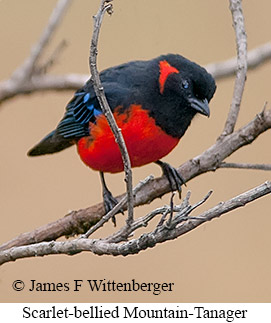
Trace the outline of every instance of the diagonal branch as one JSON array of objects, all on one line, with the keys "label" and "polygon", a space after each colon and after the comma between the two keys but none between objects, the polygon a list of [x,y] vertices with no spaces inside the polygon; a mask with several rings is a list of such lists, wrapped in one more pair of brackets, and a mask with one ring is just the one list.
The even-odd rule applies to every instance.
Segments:
[{"label": "diagonal branch", "polygon": [[189,217],[190,212],[207,200],[207,196],[201,201],[192,206],[188,206],[187,211],[180,210],[173,218],[173,225],[169,226],[163,224],[158,227],[154,231],[142,234],[139,238],[133,239],[127,242],[119,243],[108,242],[103,239],[85,239],[81,238],[70,241],[58,242],[53,241],[49,242],[42,242],[37,244],[8,249],[0,252],[0,265],[12,261],[22,258],[31,257],[39,257],[54,254],[62,254],[73,255],[85,251],[100,255],[111,255],[116,256],[120,255],[125,256],[138,253],[143,250],[154,247],[156,244],[174,239],[190,231],[202,224],[213,219],[245,205],[267,194],[271,194],[271,182],[265,182],[265,183],[233,198],[225,202],[220,203],[214,207],[196,217]]}]

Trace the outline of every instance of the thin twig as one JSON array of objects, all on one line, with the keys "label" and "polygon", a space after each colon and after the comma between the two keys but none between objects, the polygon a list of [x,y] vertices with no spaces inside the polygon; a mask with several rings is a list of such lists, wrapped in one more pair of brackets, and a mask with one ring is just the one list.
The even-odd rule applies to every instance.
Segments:
[{"label": "thin twig", "polygon": [[[54,254],[62,254],[73,255],[85,251],[100,255],[111,255],[116,256],[120,255],[125,256],[138,253],[143,250],[154,247],[157,243],[161,243],[170,240],[172,240],[192,230],[196,227],[204,223],[231,211],[232,210],[243,206],[267,194],[271,193],[271,182],[265,182],[265,183],[233,198],[225,202],[221,203],[196,217],[188,217],[186,222],[181,216],[178,220],[181,225],[172,226],[168,228],[164,225],[154,232],[144,233],[138,238],[120,244],[116,243],[107,242],[103,239],[76,239],[71,241],[57,242],[53,241],[49,242],[44,242],[32,245],[11,248],[0,252],[0,265],[22,258],[31,257],[39,257]],[[197,203],[198,207],[201,203]]]},{"label": "thin twig", "polygon": [[112,6],[111,2],[114,0],[102,0],[100,7],[96,16],[94,16],[94,27],[93,34],[91,42],[89,63],[93,82],[93,86],[103,112],[106,117],[112,131],[115,137],[121,153],[124,166],[126,187],[128,199],[127,201],[128,205],[128,216],[127,223],[130,224],[133,222],[133,211],[134,201],[132,181],[132,177],[131,164],[129,156],[125,142],[120,129],[117,125],[112,112],[108,104],[97,69],[97,53],[98,39],[103,17],[106,12],[112,13]]},{"label": "thin twig", "polygon": [[[184,201],[179,205],[175,205],[174,207],[172,197],[175,194],[172,194],[171,197],[170,205],[165,205],[154,210],[153,210],[146,215],[143,216],[137,219],[129,226],[128,225],[124,226],[116,232],[106,238],[105,237],[105,242],[118,243],[122,241],[127,241],[129,237],[133,234],[133,232],[142,227],[147,227],[149,222],[158,215],[162,215],[162,216],[157,226],[157,229],[164,224],[165,219],[168,214],[175,212],[179,212],[187,207],[186,203],[184,203]],[[188,192],[185,199],[183,200],[187,200],[187,197],[190,196],[190,192]],[[153,231],[156,232],[156,230]]]},{"label": "thin twig", "polygon": [[229,168],[242,169],[259,170],[270,171],[271,169],[271,164],[260,164],[242,163],[235,163],[223,162],[217,167],[222,168]]},{"label": "thin twig", "polygon": [[235,32],[236,39],[237,55],[237,70],[235,82],[234,89],[233,97],[229,113],[226,121],[224,129],[221,136],[225,136],[233,132],[236,124],[239,112],[246,79],[247,69],[247,38],[246,33],[243,13],[242,8],[242,0],[230,0],[230,9],[232,14],[233,24]]},{"label": "thin twig", "polygon": [[64,40],[62,40],[58,45],[50,56],[45,63],[44,63],[40,66],[36,66],[35,71],[35,75],[44,74],[48,73],[49,68],[53,66],[60,55],[67,46],[67,42]]},{"label": "thin twig", "polygon": [[172,192],[170,202],[170,215],[168,221],[166,222],[166,226],[169,227],[171,226],[172,218],[173,220],[174,206],[174,200],[175,192]]},{"label": "thin twig", "polygon": [[[202,218],[199,216],[195,217],[191,216],[189,216],[194,210],[206,202],[209,197],[211,196],[212,192],[213,191],[209,191],[202,199],[193,205],[191,205],[188,203],[187,203],[186,207],[185,207],[178,212],[174,217],[170,225],[166,224],[168,229],[177,228],[178,225],[179,227],[181,223],[186,221],[189,220],[195,220],[197,221]],[[189,202],[189,200],[190,196],[189,195],[188,202]]]}]

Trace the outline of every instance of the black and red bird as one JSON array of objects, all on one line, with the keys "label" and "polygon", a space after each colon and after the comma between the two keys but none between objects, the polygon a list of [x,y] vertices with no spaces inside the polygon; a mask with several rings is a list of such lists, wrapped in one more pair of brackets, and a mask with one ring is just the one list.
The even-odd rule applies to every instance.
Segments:
[{"label": "black and red bird", "polygon": [[[132,167],[137,167],[153,162],[161,166],[164,173],[168,178],[172,189],[180,190],[183,182],[176,170],[168,164],[160,161],[162,157],[166,156],[178,143],[190,124],[194,116],[198,113],[209,116],[210,112],[208,104],[214,94],[216,87],[213,77],[203,68],[180,55],[168,54],[146,61],[134,61],[104,70],[99,74],[110,107],[118,125],[121,129],[128,151]],[[75,144],[82,161],[91,168],[100,172],[103,188],[104,203],[106,211],[110,210],[116,202],[106,185],[104,179],[104,172],[115,173],[123,171],[123,165],[121,153],[106,119],[102,112],[92,84],[91,78],[82,88],[75,92],[74,96],[68,104],[63,118],[55,129],[33,148],[29,151],[28,156],[34,156],[55,153]]]}]

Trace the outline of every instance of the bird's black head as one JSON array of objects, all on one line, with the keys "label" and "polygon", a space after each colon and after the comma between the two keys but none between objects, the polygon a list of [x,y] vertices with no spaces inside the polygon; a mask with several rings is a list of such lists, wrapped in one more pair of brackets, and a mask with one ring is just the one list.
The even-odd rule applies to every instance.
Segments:
[{"label": "bird's black head", "polygon": [[[160,101],[159,117],[160,125],[163,128],[167,127],[166,131],[172,135],[178,137],[182,136],[191,122],[192,118],[198,113],[208,116],[210,115],[209,103],[215,93],[216,87],[214,79],[205,69],[198,65],[179,55],[170,54],[161,56],[157,59],[156,63],[159,67],[159,72],[158,85]],[[163,119],[167,119],[167,123],[163,123]]]}]

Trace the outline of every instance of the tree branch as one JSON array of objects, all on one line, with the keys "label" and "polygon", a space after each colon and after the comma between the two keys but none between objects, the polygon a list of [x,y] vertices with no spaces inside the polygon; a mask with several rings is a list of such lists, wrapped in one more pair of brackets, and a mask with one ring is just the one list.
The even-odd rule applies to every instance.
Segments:
[{"label": "tree branch", "polygon": [[133,239],[127,242],[119,243],[108,242],[104,239],[89,239],[81,238],[70,241],[58,242],[53,241],[49,242],[43,242],[32,245],[13,248],[0,252],[0,265],[12,261],[22,258],[31,257],[39,257],[54,254],[62,254],[73,255],[85,251],[91,252],[95,254],[102,255],[106,254],[116,256],[120,255],[125,256],[138,253],[143,250],[154,247],[156,244],[175,239],[180,236],[192,230],[200,225],[235,209],[243,206],[267,194],[271,194],[271,183],[267,182],[257,187],[225,202],[220,203],[214,207],[196,217],[190,217],[188,216],[193,210],[206,201],[208,195],[202,200],[194,205],[187,206],[183,204],[175,209],[176,213],[170,226],[163,224],[157,226],[155,230],[151,232],[142,234],[139,238]]},{"label": "tree branch", "polygon": [[242,0],[230,0],[230,9],[232,14],[233,24],[235,32],[236,39],[237,55],[237,72],[235,80],[234,90],[233,97],[230,110],[227,118],[224,130],[221,136],[225,136],[233,132],[235,127],[239,112],[246,79],[247,69],[247,39],[242,8]]}]

